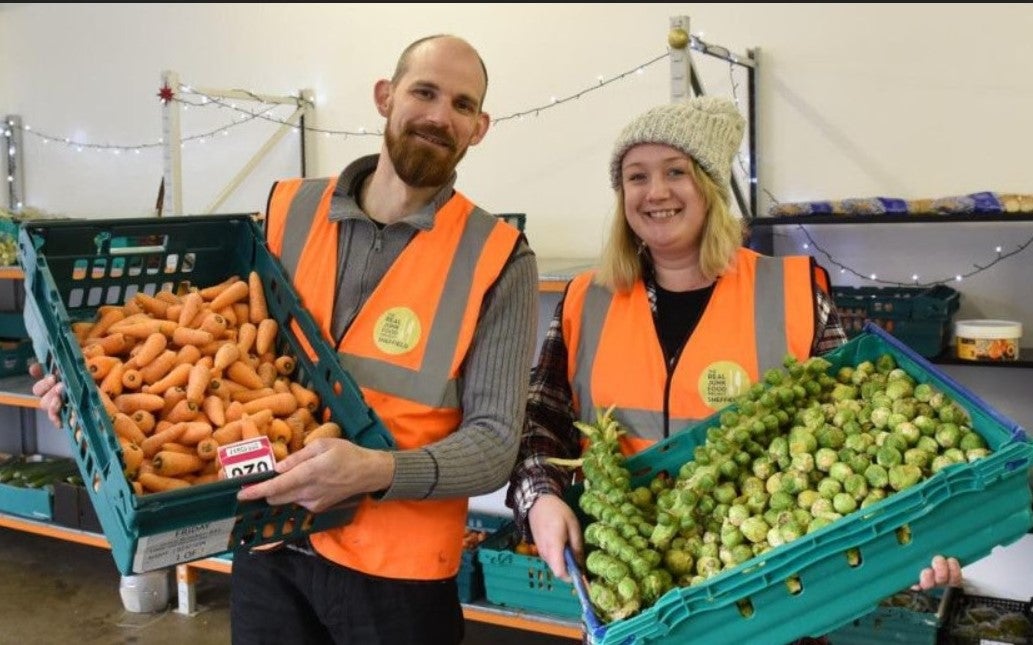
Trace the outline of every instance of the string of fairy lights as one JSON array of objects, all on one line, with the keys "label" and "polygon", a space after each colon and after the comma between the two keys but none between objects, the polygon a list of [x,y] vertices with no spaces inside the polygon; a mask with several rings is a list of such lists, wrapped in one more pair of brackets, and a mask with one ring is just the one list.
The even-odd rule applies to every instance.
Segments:
[{"label": "string of fairy lights", "polygon": [[[217,107],[235,112],[236,118],[226,124],[181,138],[181,146],[194,142],[201,144],[229,135],[232,129],[251,122],[259,121],[291,126],[296,133],[301,129],[328,137],[357,137],[382,136],[382,131],[362,127],[351,129],[318,127],[310,124],[295,125],[289,116],[282,117],[274,114],[278,107],[297,108],[304,99],[296,95],[296,105],[279,104],[268,107],[256,93],[244,92],[264,106],[253,109],[240,106],[234,101],[214,96],[182,83],[172,93],[165,87],[159,94],[163,99],[177,102],[183,109]],[[1002,246],[996,246],[993,257],[985,262],[973,265],[973,269],[956,273],[952,276],[937,280],[922,280],[918,273],[912,274],[910,283],[882,278],[875,273],[861,271],[844,263],[816,241],[802,224],[797,227],[806,239],[802,246],[805,252],[821,256],[825,264],[836,268],[842,276],[848,274],[875,284],[910,287],[926,287],[949,282],[958,282],[988,270],[1007,259],[1020,254],[1033,243],[1033,236],[1007,252]],[[63,145],[78,152],[91,151],[107,153],[117,156],[125,154],[139,155],[143,151],[162,148],[165,144],[163,138],[136,144],[99,143],[76,138],[52,134],[23,123],[7,121],[4,133],[6,140],[12,142],[12,129],[19,128],[23,134],[36,138],[44,145]],[[670,50],[609,78],[599,75],[592,84],[564,96],[551,96],[547,102],[492,119],[493,124],[511,121],[522,121],[529,116],[537,117],[546,111],[576,100],[627,78],[643,75],[648,67],[670,57]],[[701,35],[691,35],[689,46],[694,50],[716,55],[728,62],[731,96],[736,105],[740,105],[739,85],[734,72],[740,60],[726,48],[706,42]],[[745,161],[740,153],[736,158],[741,175],[750,176]],[[9,143],[8,155],[13,158],[18,151]],[[769,191],[764,190],[774,204],[779,202]],[[7,182],[13,182],[15,177],[8,175]]]}]

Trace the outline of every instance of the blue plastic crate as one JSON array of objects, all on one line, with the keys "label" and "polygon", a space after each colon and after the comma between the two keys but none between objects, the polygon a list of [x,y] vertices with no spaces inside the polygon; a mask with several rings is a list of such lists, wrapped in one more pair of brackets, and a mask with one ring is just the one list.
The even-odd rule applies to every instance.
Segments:
[{"label": "blue plastic crate", "polygon": [[[358,500],[349,500],[335,508],[316,515],[296,505],[270,506],[262,501],[239,503],[235,497],[241,486],[270,477],[267,473],[142,496],[135,495],[122,471],[121,450],[70,326],[72,321],[92,319],[99,306],[122,303],[136,293],[215,284],[234,274],[245,278],[253,269],[262,276],[270,316],[279,322],[278,345],[297,358],[297,379],[316,391],[331,417],[352,441],[369,448],[390,449],[394,442],[376,414],[366,405],[359,389],[340,364],[265,243],[261,231],[249,215],[133,219],[27,222],[21,228],[18,254],[24,270],[26,291],[25,321],[37,359],[50,371],[60,374],[68,401],[62,412],[63,425],[71,441],[76,460],[118,568],[127,575],[192,560],[238,548],[246,548],[304,535],[347,523],[353,517]],[[304,351],[305,345],[314,348],[314,360]]]},{"label": "blue plastic crate", "polygon": [[[480,546],[462,551],[460,567],[456,577],[458,589],[459,601],[469,603],[484,597],[484,578],[482,568],[477,556]],[[509,521],[509,517],[473,511],[469,511],[466,528],[478,531],[483,531],[493,534]]]},{"label": "blue plastic crate", "polygon": [[[584,593],[579,594],[587,636],[597,645],[641,643],[685,643],[706,633],[707,643],[788,642],[803,636],[825,634],[871,611],[880,600],[914,583],[918,572],[937,554],[951,555],[968,564],[989,554],[993,547],[1014,542],[1031,528],[1033,517],[1027,474],[1033,457],[1033,449],[1022,427],[991,409],[982,400],[877,326],[866,325],[864,333],[827,356],[835,369],[890,353],[901,367],[920,382],[932,383],[969,411],[973,428],[984,438],[993,453],[977,462],[951,465],[925,481],[722,573],[699,585],[671,590],[652,606],[634,617],[602,625]],[[707,429],[720,423],[718,413],[629,459],[626,467],[635,475],[632,485],[645,484],[661,471],[674,472],[693,457],[693,449],[704,442]]]},{"label": "blue plastic crate", "polygon": [[562,618],[577,619],[581,613],[581,606],[573,585],[554,577],[549,567],[540,557],[518,553],[513,550],[519,539],[514,522],[510,522],[483,543],[478,554],[484,573],[486,598],[490,603],[515,609],[547,614]]}]

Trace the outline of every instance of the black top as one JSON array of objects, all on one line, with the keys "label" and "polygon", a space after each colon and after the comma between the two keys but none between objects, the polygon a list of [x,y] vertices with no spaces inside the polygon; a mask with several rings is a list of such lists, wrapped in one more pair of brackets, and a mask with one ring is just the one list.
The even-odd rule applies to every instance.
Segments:
[{"label": "black top", "polygon": [[663,289],[659,285],[655,285],[656,303],[656,312],[655,323],[660,342],[669,366],[674,364],[684,346],[699,322],[714,290],[713,284],[705,288],[682,292],[674,292]]}]

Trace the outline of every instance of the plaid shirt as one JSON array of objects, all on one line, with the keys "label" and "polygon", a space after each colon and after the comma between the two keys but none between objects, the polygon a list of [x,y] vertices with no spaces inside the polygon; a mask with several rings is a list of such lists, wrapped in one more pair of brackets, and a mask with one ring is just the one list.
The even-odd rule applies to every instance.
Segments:
[{"label": "plaid shirt", "polygon": [[[532,372],[524,430],[521,440],[520,451],[507,494],[506,505],[513,509],[519,529],[525,538],[530,537],[526,519],[529,510],[539,496],[549,492],[561,497],[567,486],[573,482],[575,475],[568,469],[549,465],[545,460],[552,457],[575,459],[581,455],[580,432],[573,426],[574,416],[571,386],[567,379],[568,350],[562,335],[562,314],[563,300],[560,300],[544,339],[537,364]],[[811,355],[819,355],[836,348],[846,342],[846,335],[833,302],[827,294],[818,288],[816,298],[818,317],[816,339]],[[654,281],[647,278],[647,292],[654,318],[656,314],[656,290]]]}]

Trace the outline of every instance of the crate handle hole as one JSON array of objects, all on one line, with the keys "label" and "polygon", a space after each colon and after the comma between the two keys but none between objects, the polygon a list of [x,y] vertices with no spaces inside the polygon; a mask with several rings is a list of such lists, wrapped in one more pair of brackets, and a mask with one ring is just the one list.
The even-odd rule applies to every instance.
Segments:
[{"label": "crate handle hole", "polygon": [[863,557],[859,548],[855,547],[849,549],[844,553],[848,564],[851,568],[859,567],[863,562]]},{"label": "crate handle hole", "polygon": [[755,614],[755,610],[750,599],[748,598],[743,598],[736,602],[737,607],[740,614],[743,618],[750,618]]},{"label": "crate handle hole", "polygon": [[905,524],[897,528],[895,531],[896,538],[899,544],[903,546],[910,544],[912,540],[911,531],[909,525]]},{"label": "crate handle hole", "polygon": [[803,590],[803,583],[799,576],[793,575],[786,579],[785,584],[789,594],[794,596],[800,594]]}]

